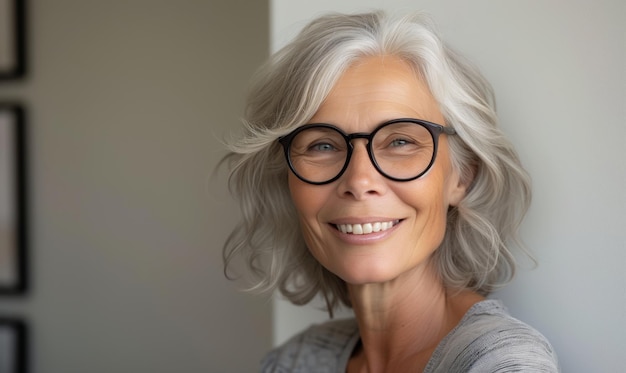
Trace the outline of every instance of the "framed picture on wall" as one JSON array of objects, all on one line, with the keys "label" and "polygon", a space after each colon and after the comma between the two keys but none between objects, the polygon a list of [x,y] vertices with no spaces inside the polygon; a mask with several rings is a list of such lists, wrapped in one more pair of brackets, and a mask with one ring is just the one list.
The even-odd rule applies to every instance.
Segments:
[{"label": "framed picture on wall", "polygon": [[25,112],[21,106],[14,104],[0,103],[0,295],[10,295],[23,294],[27,288],[27,255],[26,182],[26,149]]},{"label": "framed picture on wall", "polygon": [[26,69],[26,24],[25,0],[0,0],[0,80],[16,79],[25,75]]},{"label": "framed picture on wall", "polygon": [[27,373],[27,332],[25,323],[18,319],[0,317],[0,372],[7,373]]}]

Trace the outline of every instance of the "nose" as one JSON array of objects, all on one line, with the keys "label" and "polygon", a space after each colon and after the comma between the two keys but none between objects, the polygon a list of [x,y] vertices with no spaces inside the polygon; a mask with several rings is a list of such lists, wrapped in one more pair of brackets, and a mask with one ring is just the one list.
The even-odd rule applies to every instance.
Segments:
[{"label": "nose", "polygon": [[338,189],[337,190],[340,196],[361,200],[365,199],[371,196],[382,195],[386,189],[386,182],[384,177],[377,171],[369,157],[367,150],[367,139],[352,139],[353,151],[347,169],[339,179]]}]

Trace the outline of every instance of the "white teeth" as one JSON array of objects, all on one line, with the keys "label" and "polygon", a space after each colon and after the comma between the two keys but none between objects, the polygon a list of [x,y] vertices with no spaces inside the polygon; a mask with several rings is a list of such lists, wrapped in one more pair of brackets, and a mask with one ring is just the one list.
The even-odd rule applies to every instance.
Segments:
[{"label": "white teeth", "polygon": [[340,224],[336,225],[337,229],[343,233],[349,233],[358,235],[369,234],[373,232],[377,232],[384,231],[394,226],[394,223],[397,223],[399,221],[389,221],[387,222],[379,222],[360,224]]},{"label": "white teeth", "polygon": [[353,233],[352,231],[352,233],[356,235],[360,235],[364,234],[364,230],[362,225],[360,224],[356,224],[352,226]]}]

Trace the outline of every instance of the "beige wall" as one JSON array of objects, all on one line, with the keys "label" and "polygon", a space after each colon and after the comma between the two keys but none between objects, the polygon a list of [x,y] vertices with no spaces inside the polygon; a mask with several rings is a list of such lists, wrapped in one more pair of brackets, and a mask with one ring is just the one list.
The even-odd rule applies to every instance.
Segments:
[{"label": "beige wall", "polygon": [[254,371],[261,356],[271,343],[271,302],[235,292],[235,285],[223,279],[220,248],[238,213],[225,188],[225,179],[213,180],[210,175],[222,152],[218,137],[237,125],[246,81],[268,52],[268,1],[93,0],[30,1],[30,69],[27,80],[14,83],[0,82],[0,99],[16,99],[26,105],[30,132],[30,172],[32,292],[26,298],[0,299],[0,313],[24,315],[31,326],[33,372],[235,372]]}]

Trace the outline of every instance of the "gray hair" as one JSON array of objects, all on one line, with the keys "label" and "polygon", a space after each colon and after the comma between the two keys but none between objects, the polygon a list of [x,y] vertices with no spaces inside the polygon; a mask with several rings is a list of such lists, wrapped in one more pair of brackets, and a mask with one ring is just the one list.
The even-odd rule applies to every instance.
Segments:
[{"label": "gray hair", "polygon": [[443,43],[429,18],[422,14],[395,16],[380,12],[353,15],[337,14],[324,15],[308,24],[292,42],[273,55],[257,73],[251,87],[245,113],[243,133],[227,142],[231,192],[241,203],[242,220],[224,244],[225,273],[236,256],[242,255],[255,277],[251,290],[280,292],[294,304],[306,304],[319,293],[324,297],[330,314],[339,303],[350,306],[346,284],[338,277],[324,268],[309,252],[300,231],[298,218],[287,186],[288,168],[277,138],[306,123],[313,116],[343,72],[356,61],[368,56],[395,55],[408,62],[423,78],[439,105],[447,125],[456,129],[458,136],[449,137],[452,164],[470,186],[465,197],[458,205],[449,209],[445,237],[432,258],[444,285],[451,289],[470,289],[485,295],[509,281],[515,273],[515,259],[509,245],[516,244],[525,252],[518,236],[518,228],[531,200],[530,180],[515,151],[498,126],[492,88],[478,70]]}]

